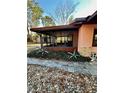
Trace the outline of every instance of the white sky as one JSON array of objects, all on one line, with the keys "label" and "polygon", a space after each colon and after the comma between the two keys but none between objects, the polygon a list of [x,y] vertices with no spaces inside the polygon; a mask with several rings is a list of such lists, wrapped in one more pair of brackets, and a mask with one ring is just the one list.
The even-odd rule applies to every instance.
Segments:
[{"label": "white sky", "polygon": [[97,0],[78,0],[80,1],[79,6],[78,5],[75,15],[74,13],[74,18],[85,17],[94,13],[97,9]]}]

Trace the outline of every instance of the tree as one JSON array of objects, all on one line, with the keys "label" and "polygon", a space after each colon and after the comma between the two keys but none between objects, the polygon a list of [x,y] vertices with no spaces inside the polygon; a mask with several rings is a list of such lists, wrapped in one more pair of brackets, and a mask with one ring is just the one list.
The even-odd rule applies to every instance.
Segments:
[{"label": "tree", "polygon": [[75,11],[78,4],[79,3],[74,3],[73,1],[69,0],[64,0],[63,2],[59,2],[58,6],[55,8],[55,12],[50,14],[52,15],[52,17],[56,23],[60,25],[67,24],[71,21],[73,20],[73,14]]},{"label": "tree", "polygon": [[72,14],[69,18],[68,22],[66,23],[71,23],[72,22],[74,18]]},{"label": "tree", "polygon": [[38,4],[39,3],[35,0],[28,0],[27,5],[27,26],[28,36],[29,34],[30,29],[29,31],[30,27],[35,26],[37,26],[40,22],[39,21],[42,16],[43,12],[43,11]]},{"label": "tree", "polygon": [[37,38],[37,35],[33,35],[29,33],[30,31],[30,29],[31,27],[39,25],[40,21],[41,16],[42,18],[43,12],[42,8],[41,8],[36,0],[28,0],[27,3],[27,40],[28,42],[32,41],[30,42],[35,41],[33,40]]},{"label": "tree", "polygon": [[52,18],[48,16],[45,16],[41,18],[41,19],[43,26],[51,26],[55,25],[55,23]]}]

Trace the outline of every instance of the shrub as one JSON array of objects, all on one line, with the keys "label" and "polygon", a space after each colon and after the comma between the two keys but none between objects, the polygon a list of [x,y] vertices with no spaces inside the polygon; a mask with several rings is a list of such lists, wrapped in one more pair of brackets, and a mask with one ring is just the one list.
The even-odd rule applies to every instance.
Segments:
[{"label": "shrub", "polygon": [[97,61],[97,57],[96,53],[91,53],[91,57],[90,55],[91,61]]},{"label": "shrub", "polygon": [[37,54],[41,53],[43,55],[47,54],[49,52],[47,51],[46,50],[42,48],[43,49],[37,50],[36,54],[37,52]]},{"label": "shrub", "polygon": [[78,58],[78,56],[80,56],[76,51],[75,49],[74,52],[68,52],[69,56],[69,59],[77,60]]},{"label": "shrub", "polygon": [[77,51],[71,52],[57,51],[59,52],[51,51],[47,51],[42,49],[39,49],[32,51],[26,55],[29,57],[41,58],[46,59],[50,59],[63,60],[67,61],[82,62],[89,62],[91,60],[90,57],[85,57],[80,55]]},{"label": "shrub", "polygon": [[34,50],[28,53],[27,56],[30,57],[37,57],[35,58],[45,57],[47,55],[48,51],[46,51],[43,49],[36,49],[38,50]]},{"label": "shrub", "polygon": [[31,34],[27,35],[27,42],[33,42],[31,35],[29,35]]},{"label": "shrub", "polygon": [[31,42],[38,43],[38,41],[39,35],[35,34],[31,34],[27,35],[27,42]]}]

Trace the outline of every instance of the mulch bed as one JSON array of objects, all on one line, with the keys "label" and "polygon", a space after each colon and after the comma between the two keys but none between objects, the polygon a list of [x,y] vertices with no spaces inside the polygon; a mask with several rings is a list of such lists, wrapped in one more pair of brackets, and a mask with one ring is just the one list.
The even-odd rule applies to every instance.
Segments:
[{"label": "mulch bed", "polygon": [[61,69],[45,67],[45,66],[34,65],[28,64],[27,69],[27,80],[28,93],[96,93],[97,89],[97,77],[95,76],[89,75],[85,75],[77,73],[73,73],[65,71]]}]

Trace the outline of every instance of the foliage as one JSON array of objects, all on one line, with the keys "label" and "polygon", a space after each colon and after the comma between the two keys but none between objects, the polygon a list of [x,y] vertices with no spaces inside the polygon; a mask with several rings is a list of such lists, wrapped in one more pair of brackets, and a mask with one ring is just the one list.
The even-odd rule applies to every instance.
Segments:
[{"label": "foliage", "polygon": [[35,0],[28,0],[27,5],[27,19],[29,26],[37,26],[39,24],[39,20],[43,13],[43,11],[38,4],[39,3]]},{"label": "foliage", "polygon": [[55,25],[55,23],[53,19],[49,16],[45,16],[41,18],[41,19],[43,26],[51,26]]},{"label": "foliage", "polygon": [[43,55],[47,54],[49,52],[47,51],[46,50],[42,48],[43,49],[41,49],[36,52],[37,54],[41,53]]},{"label": "foliage", "polygon": [[43,10],[39,5],[37,1],[38,0],[28,0],[27,3],[27,34],[28,32],[27,37],[27,41],[33,42],[34,40],[36,43],[38,36],[35,34],[31,34],[30,29],[30,28],[34,26],[38,26],[40,24],[41,18],[45,19],[43,21],[44,25],[43,23],[44,26],[55,25],[55,24],[51,17],[47,16],[43,16],[44,11]]},{"label": "foliage", "polygon": [[76,59],[74,58],[70,58],[69,59],[70,55],[68,52],[60,51],[56,51],[58,52],[52,51],[42,52],[42,49],[36,49],[38,50],[34,50],[27,54],[28,57],[32,57],[44,59],[52,59],[61,60],[68,61],[81,62],[89,62],[91,59],[88,57],[81,56],[79,53],[75,51],[75,54],[78,55]]},{"label": "foliage", "polygon": [[36,42],[34,43],[38,42],[39,35],[35,33],[31,34],[28,34],[27,37],[27,42],[33,42],[31,43]]},{"label": "foliage", "polygon": [[72,59],[74,58],[75,59],[78,59],[76,58],[80,55],[78,54],[77,53],[75,49],[73,52],[74,53],[68,52],[69,56],[70,54],[69,59],[73,58]]},{"label": "foliage", "polygon": [[28,34],[27,37],[27,42],[33,42],[32,39],[31,34]]},{"label": "foliage", "polygon": [[[39,25],[40,21],[39,20],[41,17],[43,13],[42,7],[41,9],[40,6],[39,6],[37,1],[35,0],[28,0],[27,3],[27,32],[29,36],[30,32],[29,34],[30,30],[30,27]],[[30,39],[28,38],[27,37],[28,40],[27,41]]]},{"label": "foliage", "polygon": [[44,50],[40,49],[35,49],[37,50],[34,50],[27,54],[29,55],[26,56],[30,57],[34,57],[38,58],[45,57],[46,56],[48,52]]},{"label": "foliage", "polygon": [[97,57],[96,53],[91,53],[91,57],[90,55],[91,61],[97,61]]},{"label": "foliage", "polygon": [[37,40],[39,37],[39,35],[35,33],[31,35],[32,37],[31,36],[32,42],[37,42]]}]

